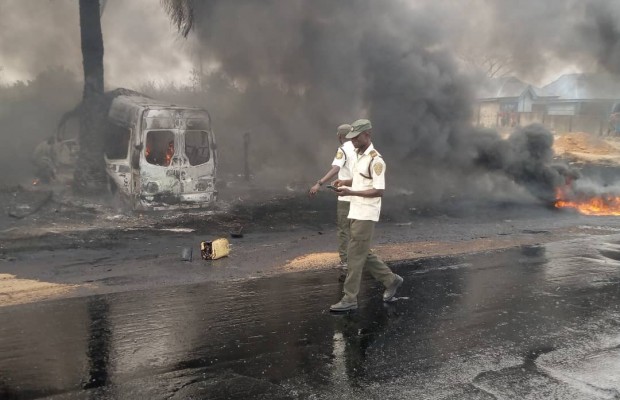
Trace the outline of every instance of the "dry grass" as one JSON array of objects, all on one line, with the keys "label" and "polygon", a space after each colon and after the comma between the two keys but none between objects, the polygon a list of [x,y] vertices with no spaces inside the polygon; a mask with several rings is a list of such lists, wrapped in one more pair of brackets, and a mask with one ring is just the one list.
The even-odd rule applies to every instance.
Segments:
[{"label": "dry grass", "polygon": [[287,271],[298,271],[324,268],[329,265],[336,266],[339,262],[339,257],[338,253],[333,253],[330,252],[326,253],[312,253],[300,256],[294,259],[289,261],[283,266],[281,268]]},{"label": "dry grass", "polygon": [[74,285],[58,284],[27,279],[20,279],[10,274],[0,274],[0,307],[5,306],[27,303],[59,297],[76,288],[79,285]]},{"label": "dry grass", "polygon": [[585,132],[574,132],[556,136],[553,147],[556,154],[572,154],[579,153],[583,154],[607,156],[614,155],[620,156],[620,151],[615,147],[602,138]]}]

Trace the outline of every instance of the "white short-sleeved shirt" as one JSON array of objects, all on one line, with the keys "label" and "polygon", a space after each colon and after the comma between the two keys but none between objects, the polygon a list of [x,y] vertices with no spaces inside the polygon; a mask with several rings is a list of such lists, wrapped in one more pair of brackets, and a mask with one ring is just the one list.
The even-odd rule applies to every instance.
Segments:
[{"label": "white short-sleeved shirt", "polygon": [[[338,174],[338,179],[343,180],[347,180],[352,179],[352,171],[351,173],[352,164],[357,155],[355,148],[351,142],[352,141],[347,141],[338,148],[337,152],[331,165],[340,167]],[[351,197],[349,196],[338,196],[338,201],[350,201]]]},{"label": "white short-sleeved shirt", "polygon": [[[385,180],[386,166],[384,161],[380,154],[375,150],[372,142],[362,155],[356,153],[352,167],[352,191],[358,191],[370,189],[385,189]],[[381,197],[374,197],[370,198],[357,196],[351,196],[351,201],[348,219],[379,221],[381,206]]]}]

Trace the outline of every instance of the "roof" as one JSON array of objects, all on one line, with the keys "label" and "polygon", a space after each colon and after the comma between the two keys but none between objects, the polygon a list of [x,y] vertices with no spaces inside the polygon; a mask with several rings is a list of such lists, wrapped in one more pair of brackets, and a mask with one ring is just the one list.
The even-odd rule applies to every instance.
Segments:
[{"label": "roof", "polygon": [[141,115],[139,111],[143,109],[150,109],[152,114],[156,110],[179,110],[185,113],[199,112],[206,113],[208,119],[211,119],[208,113],[205,109],[197,107],[178,105],[163,101],[153,99],[139,93],[123,89],[118,89],[107,94],[111,100],[108,113],[109,117],[119,123],[131,126]]},{"label": "roof", "polygon": [[164,101],[154,99],[143,96],[133,95],[120,95],[115,98],[113,104],[123,103],[126,106],[142,107],[155,108],[168,108],[191,109],[198,109],[200,107],[179,105]]},{"label": "roof", "polygon": [[204,109],[200,107],[184,105],[180,105],[165,101],[154,99],[144,94],[130,89],[122,88],[118,88],[113,90],[112,90],[105,93],[105,97],[112,103],[122,103],[127,107],[144,107],[155,108],[159,107],[166,108],[197,109]]},{"label": "roof", "polygon": [[605,74],[595,74],[576,73],[572,74],[566,74],[549,84],[540,89],[539,94],[543,96],[554,97],[560,100],[593,100],[597,99],[602,100],[606,99],[611,100],[620,99],[620,80],[609,75]]}]

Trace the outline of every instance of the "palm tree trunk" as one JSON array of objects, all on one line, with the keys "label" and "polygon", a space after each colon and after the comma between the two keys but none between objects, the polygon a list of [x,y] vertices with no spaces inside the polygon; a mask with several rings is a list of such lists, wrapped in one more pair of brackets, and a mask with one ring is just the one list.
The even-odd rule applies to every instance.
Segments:
[{"label": "palm tree trunk", "polygon": [[103,95],[104,80],[103,69],[103,56],[104,52],[100,18],[100,5],[99,0],[79,0],[79,8],[84,77],[83,106],[80,121],[80,133],[79,137],[80,151],[74,176],[74,187],[81,192],[101,192],[105,187],[106,178],[103,154],[105,110]]}]

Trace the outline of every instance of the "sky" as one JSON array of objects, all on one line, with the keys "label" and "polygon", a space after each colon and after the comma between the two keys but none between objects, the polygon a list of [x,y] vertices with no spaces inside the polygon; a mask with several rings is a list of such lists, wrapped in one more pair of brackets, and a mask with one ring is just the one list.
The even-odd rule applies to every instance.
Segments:
[{"label": "sky", "polygon": [[[444,45],[450,47],[457,59],[473,54],[509,54],[517,61],[512,73],[536,85],[544,85],[564,73],[598,70],[598,61],[593,61],[590,53],[583,57],[578,50],[590,45],[586,37],[594,32],[588,32],[586,17],[601,18],[584,4],[606,5],[601,13],[617,18],[620,9],[609,0],[591,1],[561,0],[516,2],[505,0],[408,0],[401,3],[428,17],[435,25],[431,28],[440,30],[446,40]],[[108,0],[102,16],[105,53],[104,61],[106,84],[108,88],[123,86],[135,87],[149,81],[163,84],[171,82],[186,84],[195,65],[197,44],[194,35],[188,39],[182,39],[171,25],[158,0]],[[31,79],[49,66],[63,66],[81,76],[81,60],[79,37],[78,4],[76,0],[2,0],[0,7],[0,83]],[[343,0],[350,5],[358,0]]]},{"label": "sky", "polygon": [[[102,29],[104,40],[104,70],[107,87],[132,86],[137,82],[153,81],[158,83],[187,82],[192,68],[192,40],[181,39],[170,23],[158,0],[108,0],[102,16]],[[1,0],[0,7],[0,81],[6,83],[18,80],[28,81],[49,66],[62,66],[71,70],[78,76],[82,74],[78,5],[76,0]]]}]

